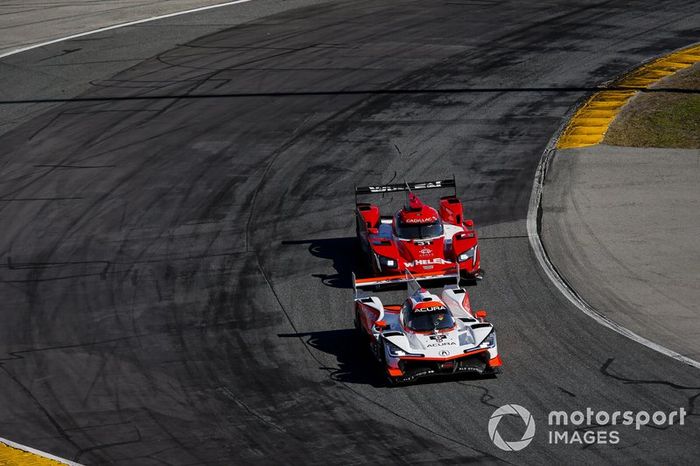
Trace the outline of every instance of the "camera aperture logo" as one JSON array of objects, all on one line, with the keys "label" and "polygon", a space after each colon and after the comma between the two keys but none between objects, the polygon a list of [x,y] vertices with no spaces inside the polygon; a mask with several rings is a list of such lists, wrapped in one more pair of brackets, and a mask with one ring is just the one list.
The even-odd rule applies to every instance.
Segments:
[{"label": "camera aperture logo", "polygon": [[[494,411],[489,420],[488,427],[489,436],[494,444],[499,448],[506,451],[519,451],[528,446],[534,437],[535,433],[535,424],[534,419],[529,411],[525,408],[516,404],[509,404],[500,407]],[[497,430],[498,425],[501,419],[504,415],[519,415],[525,424],[525,431],[520,440],[514,441],[505,441],[501,436]]]}]

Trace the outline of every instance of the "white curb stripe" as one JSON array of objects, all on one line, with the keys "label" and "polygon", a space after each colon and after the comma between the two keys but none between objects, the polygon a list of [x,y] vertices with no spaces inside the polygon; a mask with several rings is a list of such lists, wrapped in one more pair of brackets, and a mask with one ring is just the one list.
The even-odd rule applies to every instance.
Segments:
[{"label": "white curb stripe", "polygon": [[608,318],[590,305],[568,284],[553,264],[547,255],[540,237],[537,218],[540,207],[544,181],[548,167],[555,152],[556,143],[566,124],[568,117],[549,142],[542,156],[538,165],[529,204],[527,219],[527,230],[529,241],[538,261],[548,277],[562,294],[581,311],[602,325],[632,340],[660,353],[693,367],[700,369],[700,362],[694,360],[645,338]]},{"label": "white curb stripe", "polygon": [[13,55],[41,47],[64,41],[82,37],[107,31],[125,27],[149,22],[178,16],[193,13],[214,9],[237,4],[249,2],[253,0],[237,0],[233,1],[217,4],[166,14],[118,24],[55,39],[48,41],[20,48],[0,54],[0,59]]}]

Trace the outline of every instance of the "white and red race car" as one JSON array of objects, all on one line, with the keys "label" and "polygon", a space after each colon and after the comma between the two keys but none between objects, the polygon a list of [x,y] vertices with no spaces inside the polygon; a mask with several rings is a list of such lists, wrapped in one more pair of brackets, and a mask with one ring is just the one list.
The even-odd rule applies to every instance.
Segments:
[{"label": "white and red race car", "polygon": [[502,363],[498,351],[495,331],[493,325],[485,321],[486,312],[482,310],[472,312],[468,292],[456,285],[446,285],[438,296],[421,287],[413,277],[407,276],[409,296],[402,305],[384,305],[378,297],[355,288],[355,325],[359,332],[369,343],[372,353],[383,366],[390,384],[410,382],[423,377],[469,373],[488,375],[497,373]]},{"label": "white and red race car", "polygon": [[[356,232],[363,254],[371,271],[371,276],[358,278],[357,283],[361,286],[390,284],[404,281],[406,270],[419,280],[456,278],[460,276],[467,279],[482,279],[483,273],[480,264],[480,254],[477,236],[473,221],[464,217],[463,207],[456,195],[456,184],[454,179],[356,187]],[[389,216],[381,215],[379,207],[371,203],[357,201],[358,196],[391,194],[403,191],[409,192],[407,201],[403,207]],[[422,190],[446,189],[452,188],[453,193],[440,198],[439,210],[423,203],[414,192]]]}]

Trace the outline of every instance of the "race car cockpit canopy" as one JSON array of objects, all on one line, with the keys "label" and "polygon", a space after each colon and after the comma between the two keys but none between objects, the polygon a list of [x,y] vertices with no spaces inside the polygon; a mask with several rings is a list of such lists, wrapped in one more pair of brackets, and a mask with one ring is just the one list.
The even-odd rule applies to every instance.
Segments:
[{"label": "race car cockpit canopy", "polygon": [[440,236],[444,233],[443,225],[435,209],[422,203],[422,202],[414,193],[409,193],[409,205],[400,210],[396,218],[396,233],[399,238],[404,239],[415,239],[432,238]]},{"label": "race car cockpit canopy", "polygon": [[447,308],[443,303],[435,301],[421,302],[413,305],[409,299],[402,310],[404,326],[410,330],[423,332],[424,331],[444,330],[453,328],[455,324],[453,317]]}]

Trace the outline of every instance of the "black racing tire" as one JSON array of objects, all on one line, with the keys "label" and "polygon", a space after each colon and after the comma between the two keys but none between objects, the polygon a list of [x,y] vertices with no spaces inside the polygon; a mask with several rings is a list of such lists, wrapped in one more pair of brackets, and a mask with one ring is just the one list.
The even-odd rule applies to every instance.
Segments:
[{"label": "black racing tire", "polygon": [[354,269],[358,276],[363,277],[374,274],[374,268],[372,265],[372,258],[370,253],[369,255],[363,246],[363,241],[358,234],[356,239],[353,253],[354,259]]},{"label": "black racing tire", "polygon": [[394,387],[399,385],[399,380],[395,377],[389,375],[387,368],[387,364],[385,354],[385,349],[383,341],[378,345],[377,352],[378,350],[379,361],[378,361],[381,369],[384,375],[386,381],[387,387]]},{"label": "black racing tire", "polygon": [[369,347],[370,338],[365,331],[362,326],[360,322],[358,313],[355,311],[353,322],[354,327],[356,331],[356,334],[360,344],[365,345]]},{"label": "black racing tire", "polygon": [[356,311],[354,315],[353,324],[354,324],[354,328],[357,330],[358,334],[358,335],[363,336],[364,333],[361,327],[358,316],[357,311]]},{"label": "black racing tire", "polygon": [[472,286],[476,286],[479,280],[474,276],[470,274],[460,271],[460,285],[465,284],[463,285]]}]

